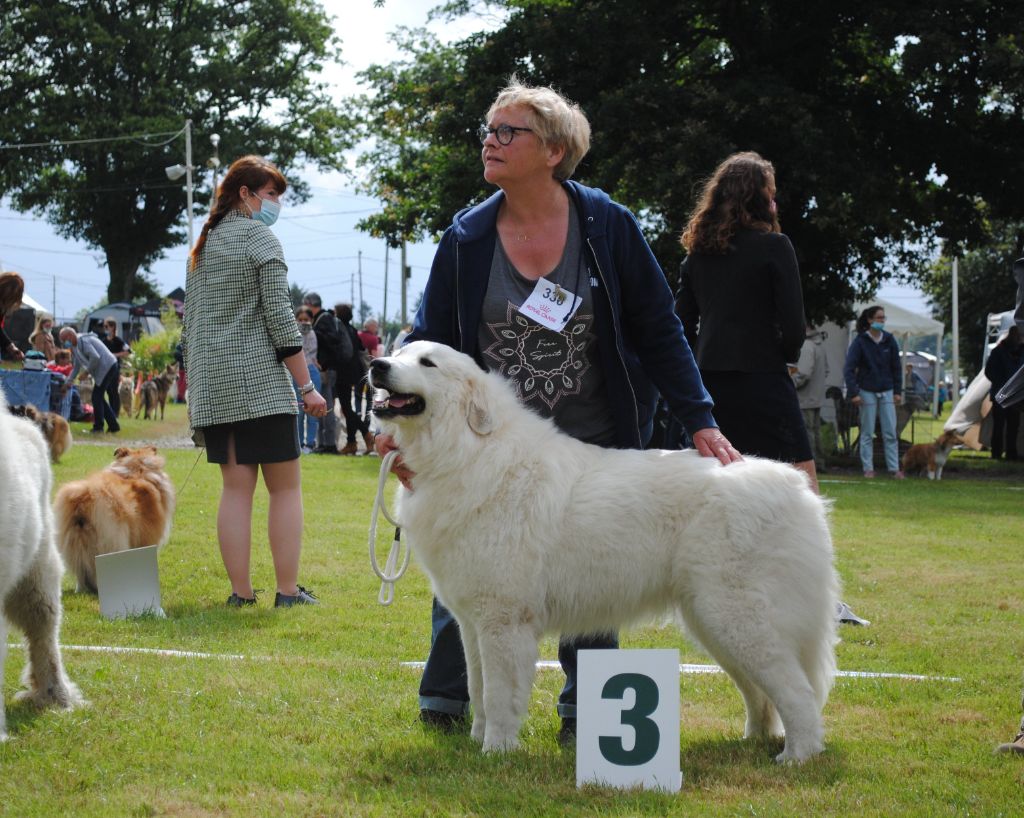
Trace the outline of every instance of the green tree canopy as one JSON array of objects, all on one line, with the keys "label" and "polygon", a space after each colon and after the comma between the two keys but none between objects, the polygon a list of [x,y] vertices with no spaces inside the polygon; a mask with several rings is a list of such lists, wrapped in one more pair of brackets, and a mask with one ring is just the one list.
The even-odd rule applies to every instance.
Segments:
[{"label": "green tree canopy", "polygon": [[[169,138],[190,118],[194,124],[193,165],[201,165],[210,154],[210,134],[221,134],[219,152],[226,162],[250,152],[270,157],[286,172],[308,161],[324,169],[343,168],[342,150],[350,145],[350,123],[332,101],[318,75],[325,64],[338,58],[337,42],[322,7],[313,0],[188,0],[35,0],[0,0],[0,191],[16,209],[41,214],[65,237],[80,239],[105,252],[110,274],[109,301],[130,300],[147,291],[143,271],[167,249],[184,243],[186,196],[183,180],[168,181],[163,168],[185,161],[184,137]],[[211,196],[208,186],[196,186],[195,214],[202,213]],[[11,149],[18,144],[72,142],[77,144]],[[157,133],[164,136],[110,141],[107,137]],[[291,194],[301,201],[309,191],[297,183]]]},{"label": "green tree canopy", "polygon": [[943,4],[767,1],[562,0],[461,1],[447,4],[445,13],[460,14],[479,6],[500,7],[507,15],[503,26],[447,46],[416,30],[399,34],[405,59],[368,70],[363,77],[374,93],[362,100],[364,128],[376,146],[362,158],[370,173],[369,189],[388,203],[384,211],[364,221],[365,228],[391,239],[439,233],[458,209],[490,193],[482,179],[475,131],[495,95],[513,71],[528,84],[551,84],[582,105],[593,127],[592,149],[576,173],[582,182],[600,187],[636,211],[671,279],[683,252],[677,243],[702,181],[731,152],[754,149],[776,164],[780,218],[800,258],[809,319],[846,318],[849,304],[892,276],[912,277],[926,271],[937,240],[978,241],[985,237],[985,216],[1024,216],[1024,197],[1012,195],[1009,180],[1024,172],[1022,97],[1024,69],[1016,3],[979,1]]}]

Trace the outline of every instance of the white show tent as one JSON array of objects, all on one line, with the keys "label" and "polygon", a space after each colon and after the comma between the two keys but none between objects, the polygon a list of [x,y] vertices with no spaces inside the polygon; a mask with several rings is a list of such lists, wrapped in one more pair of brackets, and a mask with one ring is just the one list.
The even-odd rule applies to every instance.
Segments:
[{"label": "white show tent", "polygon": [[30,308],[38,312],[42,312],[49,313],[42,305],[30,296],[29,296],[27,292],[22,295],[22,308]]},{"label": "white show tent", "polygon": [[[935,336],[937,340],[936,350],[941,351],[944,332],[943,323],[927,316],[910,311],[884,299],[876,299],[869,302],[854,304],[854,310],[857,315],[870,306],[877,305],[883,307],[886,317],[886,330],[895,336],[899,342],[904,365],[901,369],[901,377],[905,376],[905,367],[908,341],[911,336]],[[932,383],[937,387],[940,376],[940,358],[936,357]],[[937,415],[938,388],[933,391],[932,413]],[[854,320],[848,324],[849,339],[851,343],[856,332]]]}]

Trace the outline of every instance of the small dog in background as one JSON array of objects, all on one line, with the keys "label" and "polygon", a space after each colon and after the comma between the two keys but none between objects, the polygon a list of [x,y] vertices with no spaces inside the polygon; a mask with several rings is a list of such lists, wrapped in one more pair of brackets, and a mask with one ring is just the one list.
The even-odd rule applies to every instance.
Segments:
[{"label": "small dog in background", "polygon": [[163,373],[147,381],[142,385],[139,400],[139,405],[134,415],[138,417],[140,413],[144,412],[144,419],[150,419],[151,411],[155,420],[157,407],[160,411],[160,419],[164,420],[165,405],[171,388],[176,380],[179,366],[175,363],[167,366]]},{"label": "small dog in background", "polygon": [[955,431],[945,431],[932,443],[914,445],[905,452],[902,463],[903,471],[908,474],[912,472],[927,473],[928,479],[941,480],[942,470],[954,446],[964,441]]},{"label": "small dog in background", "polygon": [[9,406],[11,414],[30,420],[39,428],[47,442],[52,462],[57,463],[62,455],[71,448],[73,441],[71,430],[67,421],[58,413],[46,411],[41,411],[31,404]]},{"label": "small dog in background", "polygon": [[151,445],[137,449],[119,448],[114,453],[115,459],[108,467],[81,480],[67,483],[58,491],[54,500],[58,547],[68,568],[76,577],[79,591],[96,592],[95,556],[151,545],[163,545],[169,537],[175,504],[175,489],[164,469],[165,461]]},{"label": "small dog in background", "polygon": [[133,383],[131,377],[121,377],[118,392],[121,404],[121,409],[120,414],[125,417],[131,417],[134,399],[134,392]]}]

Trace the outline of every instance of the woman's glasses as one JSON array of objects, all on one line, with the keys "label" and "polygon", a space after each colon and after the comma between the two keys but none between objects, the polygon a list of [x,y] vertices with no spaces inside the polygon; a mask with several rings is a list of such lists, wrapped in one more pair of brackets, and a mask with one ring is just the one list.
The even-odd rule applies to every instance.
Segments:
[{"label": "woman's glasses", "polygon": [[509,145],[513,140],[517,132],[532,132],[532,128],[511,126],[507,124],[502,124],[494,128],[485,125],[481,125],[477,132],[481,143],[485,142],[489,135],[494,134],[499,144],[503,146]]}]

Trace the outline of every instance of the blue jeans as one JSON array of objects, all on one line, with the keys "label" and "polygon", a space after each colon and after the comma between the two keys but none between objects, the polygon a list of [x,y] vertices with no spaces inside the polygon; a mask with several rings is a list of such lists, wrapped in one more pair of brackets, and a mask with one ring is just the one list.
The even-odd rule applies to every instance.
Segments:
[{"label": "blue jeans", "polygon": [[[302,409],[303,399],[299,392],[299,384],[295,384],[296,396],[299,406],[299,413],[297,417],[297,426],[298,434],[301,445],[307,448],[313,448],[316,444],[316,435],[319,424],[317,419],[305,413]],[[309,378],[318,392],[321,388],[321,380],[319,370],[314,365],[308,365]]]},{"label": "blue jeans", "polygon": [[320,423],[316,436],[317,445],[326,448],[336,449],[336,417],[333,410],[335,392],[336,374],[334,370],[327,369],[321,372],[321,382],[322,386],[321,393],[327,403],[328,411]]},{"label": "blue jeans", "polygon": [[862,401],[859,412],[860,432],[860,454],[863,472],[874,471],[873,458],[873,442],[876,417],[880,420],[885,457],[886,467],[889,472],[896,472],[899,468],[898,441],[896,430],[896,413],[892,389],[881,392],[860,391]]},{"label": "blue jeans", "polygon": [[[469,711],[469,699],[466,663],[458,625],[453,616],[435,597],[432,608],[432,629],[431,646],[419,687],[419,708],[450,714],[463,714]],[[577,687],[577,650],[584,649],[618,648],[617,633],[593,636],[562,638],[559,644],[558,654],[566,679],[557,704],[557,713],[564,718],[575,718]]]}]

